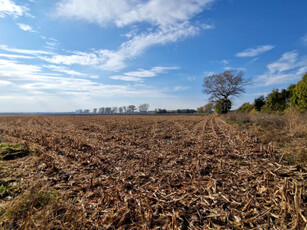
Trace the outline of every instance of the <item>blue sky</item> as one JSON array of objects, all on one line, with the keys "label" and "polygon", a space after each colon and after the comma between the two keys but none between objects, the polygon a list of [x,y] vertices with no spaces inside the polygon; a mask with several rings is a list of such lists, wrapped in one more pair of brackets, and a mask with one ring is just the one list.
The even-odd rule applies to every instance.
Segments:
[{"label": "blue sky", "polygon": [[252,102],[255,97],[268,93],[273,89],[286,87],[292,83],[296,83],[307,70],[307,19],[306,14],[307,0],[166,0],[33,0],[0,0],[0,112],[65,112],[80,109],[148,103],[151,110],[158,108],[174,109],[181,108],[195,108],[207,103],[209,96],[202,94],[202,81],[205,76],[234,68],[243,71],[245,77],[253,80],[254,84],[247,88],[246,93],[235,99],[234,108],[245,102]]}]

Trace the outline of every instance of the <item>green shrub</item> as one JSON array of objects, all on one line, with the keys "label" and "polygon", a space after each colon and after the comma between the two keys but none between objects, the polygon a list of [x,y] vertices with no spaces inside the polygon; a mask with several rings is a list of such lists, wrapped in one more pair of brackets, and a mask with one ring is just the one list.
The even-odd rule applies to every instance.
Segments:
[{"label": "green shrub", "polygon": [[218,101],[217,101],[215,105],[215,109],[214,107],[216,113],[221,114],[225,114],[229,112],[231,108],[232,104],[230,100],[228,99],[222,99]]},{"label": "green shrub", "polygon": [[307,109],[307,74],[306,72],[301,81],[300,81],[293,87],[292,88],[292,95],[290,99],[291,106],[292,106],[302,112],[306,111]]},{"label": "green shrub", "polygon": [[254,108],[254,106],[249,103],[245,103],[235,111],[238,113],[247,113],[251,112]]}]

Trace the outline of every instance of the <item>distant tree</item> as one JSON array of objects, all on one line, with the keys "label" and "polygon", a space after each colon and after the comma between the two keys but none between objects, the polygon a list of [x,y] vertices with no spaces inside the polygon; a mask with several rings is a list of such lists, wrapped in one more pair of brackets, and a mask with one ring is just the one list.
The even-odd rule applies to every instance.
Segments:
[{"label": "distant tree", "polygon": [[215,104],[215,108],[214,109],[216,113],[221,114],[225,114],[229,112],[231,108],[232,104],[230,100],[228,99],[222,99],[218,100]]},{"label": "distant tree", "polygon": [[144,104],[139,105],[138,108],[141,114],[142,113],[146,113],[149,107],[149,104],[144,103]]},{"label": "distant tree", "polygon": [[110,107],[106,107],[105,110],[106,115],[107,114],[111,114],[112,108]]},{"label": "distant tree", "polygon": [[211,114],[212,113],[214,108],[214,104],[212,103],[207,103],[204,107],[204,113],[209,114]]},{"label": "distant tree", "polygon": [[127,111],[129,113],[134,113],[135,109],[136,111],[136,106],[134,105],[129,105]]},{"label": "distant tree", "polygon": [[204,106],[200,106],[202,107],[198,107],[197,110],[198,113],[204,113]]},{"label": "distant tree", "polygon": [[290,93],[288,90],[284,89],[282,89],[279,93],[279,90],[277,89],[273,89],[271,93],[267,95],[265,104],[262,108],[261,111],[270,113],[273,112],[282,112],[289,107]]},{"label": "distant tree", "polygon": [[127,107],[125,106],[123,106],[123,110],[125,114],[127,111]]},{"label": "distant tree", "polygon": [[119,113],[122,114],[123,112],[123,107],[119,107]]},{"label": "distant tree", "polygon": [[[223,111],[229,111],[231,107],[227,110],[225,110],[228,106],[232,104],[230,100],[232,96],[237,96],[245,92],[245,87],[250,84],[251,84],[251,80],[245,80],[243,77],[243,72],[235,70],[228,70],[218,74],[214,74],[204,78],[203,81],[203,88],[202,92],[206,94],[210,95],[210,101],[218,103],[218,110],[222,109]],[[221,105],[221,103],[225,103],[225,105]]]},{"label": "distant tree", "polygon": [[295,107],[296,108],[302,112],[307,111],[307,73],[305,73],[301,80],[293,87],[292,85],[292,91],[290,85],[289,89],[291,97],[290,100],[291,106]]},{"label": "distant tree", "polygon": [[262,94],[261,96],[257,98],[254,100],[254,104],[253,104],[255,109],[258,111],[261,111],[261,108],[265,105],[266,101],[264,96]]},{"label": "distant tree", "polygon": [[83,113],[88,114],[90,113],[90,109],[85,109],[83,112]]},{"label": "distant tree", "polygon": [[97,108],[94,108],[93,110],[93,114],[96,114],[97,112]]},{"label": "distant tree", "polygon": [[118,109],[117,107],[112,107],[112,109],[111,113],[113,114],[117,113]]},{"label": "distant tree", "polygon": [[167,110],[166,109],[162,109],[158,108],[160,109],[155,109],[155,112],[159,114],[163,113],[167,113]]},{"label": "distant tree", "polygon": [[104,114],[105,113],[105,109],[106,108],[103,107],[99,108],[98,114],[99,113],[100,114]]},{"label": "distant tree", "polygon": [[245,103],[241,105],[236,111],[238,113],[247,113],[251,112],[254,108],[255,107],[251,104],[249,103]]}]

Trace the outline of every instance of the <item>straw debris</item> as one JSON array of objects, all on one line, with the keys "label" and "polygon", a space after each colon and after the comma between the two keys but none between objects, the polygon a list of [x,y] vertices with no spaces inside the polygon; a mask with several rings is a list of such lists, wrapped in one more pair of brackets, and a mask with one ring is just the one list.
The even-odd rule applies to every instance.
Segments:
[{"label": "straw debris", "polygon": [[[8,142],[18,143],[23,141],[32,149],[36,149],[40,154],[3,162],[4,166],[0,169],[3,174],[22,181],[24,192],[19,194],[11,201],[5,201],[5,205],[12,207],[13,218],[8,218],[8,211],[2,213],[0,220],[3,226],[12,226],[23,229],[152,229],[305,229],[307,222],[306,182],[307,170],[305,165],[285,166],[274,161],[274,151],[251,138],[244,132],[237,129],[214,116],[70,116],[7,116],[0,119],[2,132],[1,138]],[[39,185],[35,185],[36,181],[41,181]]]}]

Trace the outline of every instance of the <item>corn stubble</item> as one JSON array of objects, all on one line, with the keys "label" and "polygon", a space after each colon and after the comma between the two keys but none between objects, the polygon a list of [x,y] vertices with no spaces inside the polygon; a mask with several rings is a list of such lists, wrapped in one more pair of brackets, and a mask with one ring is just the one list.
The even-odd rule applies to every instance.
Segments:
[{"label": "corn stubble", "polygon": [[[27,215],[22,215],[17,219],[0,217],[2,226],[13,226],[22,229],[181,229],[306,229],[307,204],[306,183],[307,171],[305,166],[284,166],[273,161],[275,152],[252,139],[247,134],[227,124],[219,118],[212,116],[57,116],[2,116],[0,119],[1,139],[13,143],[25,143],[32,149],[36,149],[39,154],[5,162],[6,167],[14,168],[9,177],[21,178],[31,187],[38,183],[43,184],[48,194],[56,194],[58,201],[32,210],[27,210]],[[14,203],[21,199],[22,193],[12,200],[3,205],[14,207]],[[48,213],[44,219],[42,213]]]}]

